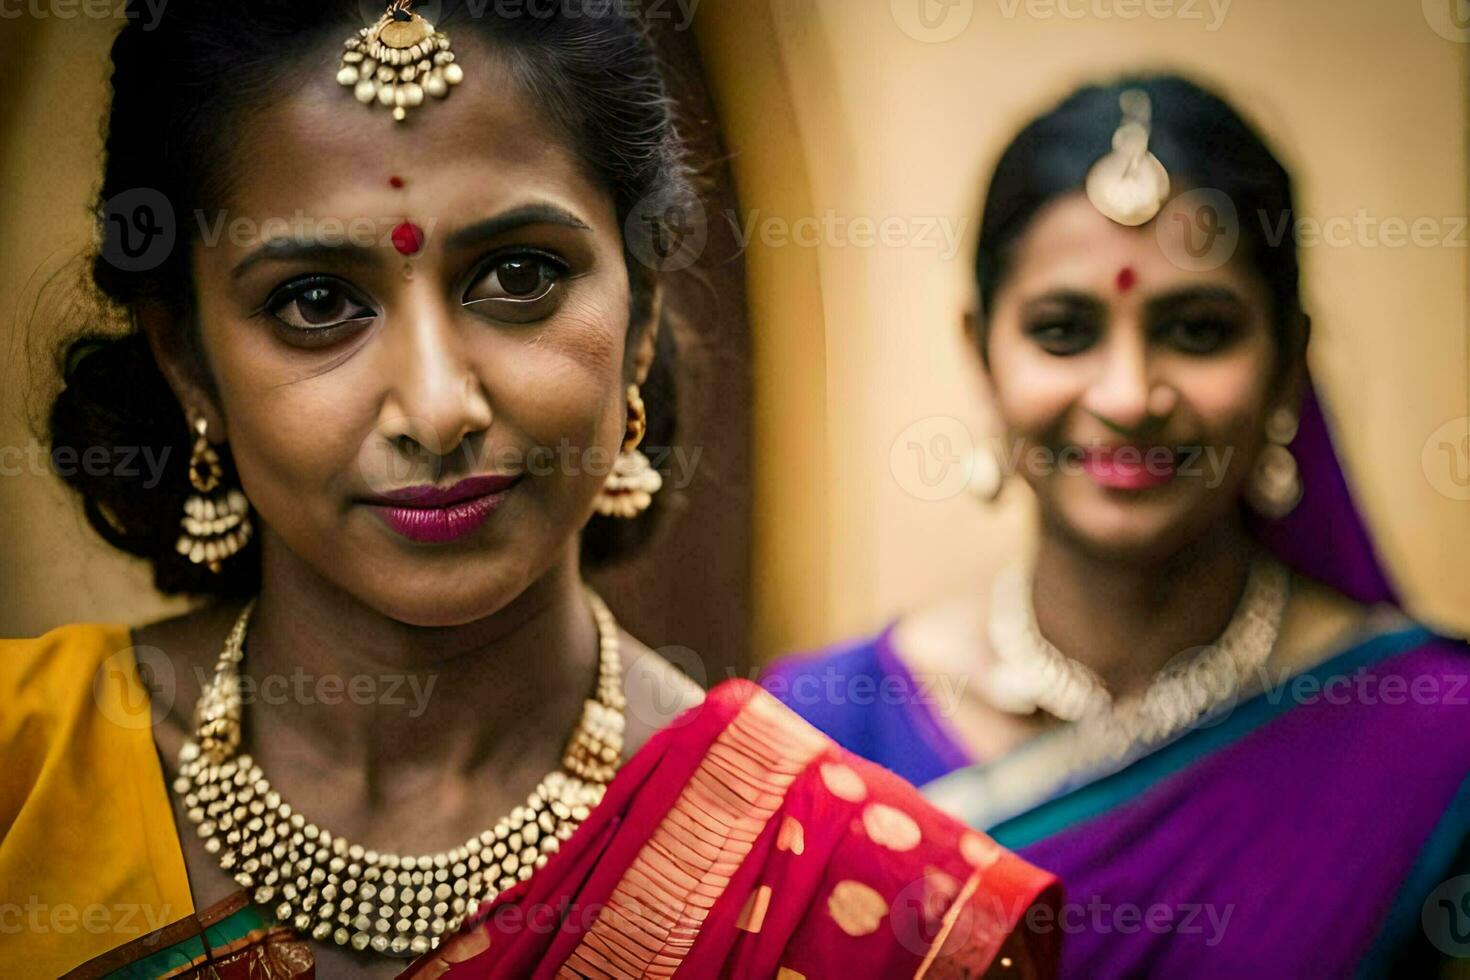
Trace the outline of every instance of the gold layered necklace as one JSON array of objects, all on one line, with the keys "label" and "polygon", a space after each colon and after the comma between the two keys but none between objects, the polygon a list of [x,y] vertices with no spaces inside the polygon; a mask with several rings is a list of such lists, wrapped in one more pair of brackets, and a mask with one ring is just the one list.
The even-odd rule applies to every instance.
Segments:
[{"label": "gold layered necklace", "polygon": [[1041,634],[1032,602],[1032,574],[1025,565],[1010,565],[994,583],[987,632],[995,663],[981,681],[989,701],[1003,710],[1024,715],[1042,710],[1064,721],[1077,723],[1087,745],[1101,755],[1120,756],[1139,744],[1165,740],[1232,702],[1244,690],[1252,674],[1265,664],[1276,644],[1289,594],[1290,574],[1275,558],[1261,553],[1253,559],[1243,594],[1224,632],[1210,645],[1189,651],[1157,673],[1141,697],[1125,703],[1116,702],[1102,679],[1091,668],[1061,652]]},{"label": "gold layered necklace", "polygon": [[600,801],[622,757],[624,705],[617,625],[604,602],[589,590],[588,595],[599,633],[599,672],[595,698],[587,700],[558,770],[545,776],[526,800],[495,825],[447,852],[407,856],[365,848],[316,825],[283,800],[251,756],[240,754],[242,709],[240,673],[244,640],[255,600],[250,600],[234,624],[196,708],[196,734],[182,746],[174,787],[208,852],[217,855],[220,866],[280,921],[313,939],[400,956],[419,955],[433,948],[481,904],[540,869]]}]

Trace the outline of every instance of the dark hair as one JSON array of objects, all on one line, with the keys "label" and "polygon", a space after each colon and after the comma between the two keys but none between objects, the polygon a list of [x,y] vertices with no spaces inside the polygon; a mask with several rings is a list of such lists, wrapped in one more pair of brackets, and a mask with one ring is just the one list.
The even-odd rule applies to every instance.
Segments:
[{"label": "dark hair", "polygon": [[[229,133],[249,110],[291,84],[284,70],[368,23],[383,8],[368,0],[176,0],[159,19],[148,16],[140,0],[129,0],[129,20],[111,46],[113,101],[106,129],[105,168],[96,208],[103,242],[91,265],[91,278],[102,299],[129,314],[125,333],[91,328],[65,341],[58,354],[64,387],[50,408],[51,449],[81,453],[89,446],[151,447],[164,464],[156,487],[141,477],[87,472],[87,467],[58,467],[81,497],[89,524],[111,545],[152,562],[155,587],[165,593],[250,595],[259,588],[258,536],[215,575],[174,551],[186,496],[192,432],[135,319],[141,304],[157,304],[172,314],[179,344],[206,384],[212,384],[197,339],[187,236],[193,222],[177,221],[179,239],[154,263],[118,261],[124,222],[117,219],[118,203],[143,194],[187,215],[226,194],[232,175],[223,168]],[[618,0],[559,0],[555,3],[517,5],[514,13],[446,0],[419,6],[449,33],[475,30],[490,40],[521,87],[542,104],[591,177],[610,193],[623,229],[632,296],[630,321],[645,321],[651,298],[651,279],[635,267],[639,246],[627,236],[654,233],[646,222],[626,221],[635,206],[656,215],[696,206],[690,171],[655,52],[641,22]],[[590,567],[611,562],[642,543],[654,533],[667,494],[659,494],[653,508],[631,521],[595,516],[583,535],[582,557]],[[647,447],[669,447],[675,435],[674,338],[668,326],[659,330],[657,356],[643,392],[648,411]],[[227,482],[237,480],[227,448],[221,454]]]},{"label": "dark hair", "polygon": [[[986,195],[975,263],[982,321],[988,319],[996,293],[1008,271],[1016,244],[1040,209],[1056,197],[1082,189],[1090,166],[1110,149],[1112,136],[1121,119],[1119,97],[1125,90],[1138,89],[1148,94],[1153,108],[1149,148],[1169,173],[1172,193],[1187,188],[1212,189],[1226,195],[1236,208],[1244,253],[1272,292],[1274,326],[1279,336],[1293,324],[1300,310],[1298,259],[1290,227],[1294,201],[1289,174],[1260,135],[1223,98],[1176,74],[1123,77],[1109,84],[1081,86],[1051,110],[1029,122],[1008,145],[994,169]],[[1280,236],[1267,232],[1282,228]]]}]

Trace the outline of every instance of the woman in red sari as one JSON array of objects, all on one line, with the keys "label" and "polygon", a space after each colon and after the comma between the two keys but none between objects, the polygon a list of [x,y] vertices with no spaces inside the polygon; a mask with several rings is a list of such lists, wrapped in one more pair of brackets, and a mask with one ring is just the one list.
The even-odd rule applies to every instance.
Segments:
[{"label": "woman in red sari", "polygon": [[[188,614],[145,626],[75,624],[0,648],[0,961],[29,975],[145,977],[480,975],[966,976],[1049,971],[1057,934],[1023,927],[1028,908],[1055,899],[1054,880],[934,812],[897,778],[849,757],[748,683],[701,692],[626,632],[582,582],[583,566],[640,537],[660,482],[637,446],[666,439],[670,416],[657,270],[660,219],[692,195],[657,66],[638,23],[616,3],[389,5],[362,22],[357,2],[192,0],[155,19],[140,2],[116,41],[95,285],[124,313],[122,329],[72,343],[51,417],[52,444],[90,462],[63,470],[107,541],[150,562],[160,591],[215,599]],[[132,465],[93,466],[98,451],[127,448]]]}]

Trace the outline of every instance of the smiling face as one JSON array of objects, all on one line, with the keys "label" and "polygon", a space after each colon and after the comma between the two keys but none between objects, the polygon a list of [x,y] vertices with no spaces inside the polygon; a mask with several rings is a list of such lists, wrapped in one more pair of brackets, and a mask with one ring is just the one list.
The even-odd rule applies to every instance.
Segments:
[{"label": "smiling face", "polygon": [[[360,106],[327,69],[312,70],[243,123],[229,162],[235,177],[221,211],[203,214],[192,258],[199,332],[220,398],[207,412],[211,440],[227,439],[245,491],[264,526],[264,547],[280,549],[383,614],[417,625],[455,625],[496,612],[559,561],[575,560],[576,542],[624,434],[631,285],[612,195],[591,180],[542,107],[521,92],[492,50],[472,36],[456,37],[462,59],[475,67],[446,100],[433,100],[400,125],[383,108]],[[393,506],[383,496],[411,487],[449,488],[468,477],[488,477],[442,497],[416,495]]]},{"label": "smiling face", "polygon": [[985,339],[992,392],[1024,475],[1038,496],[1045,523],[1100,554],[1168,556],[1234,513],[1264,438],[1265,418],[1277,405],[1290,405],[1289,384],[1278,381],[1278,349],[1268,288],[1240,254],[1214,271],[1186,271],[1167,256],[1185,254],[1182,225],[1123,227],[1103,217],[1080,192],[1058,198],[1039,211],[1019,241],[1011,266],[994,299]]}]

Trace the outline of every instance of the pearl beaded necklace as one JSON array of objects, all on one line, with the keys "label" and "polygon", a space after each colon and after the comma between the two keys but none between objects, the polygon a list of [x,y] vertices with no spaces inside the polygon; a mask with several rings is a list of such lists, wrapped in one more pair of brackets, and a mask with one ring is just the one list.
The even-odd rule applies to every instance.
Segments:
[{"label": "pearl beaded necklace", "polygon": [[525,801],[495,825],[449,851],[424,855],[400,855],[367,849],[310,822],[280,797],[251,756],[237,754],[241,738],[240,666],[245,632],[256,601],[252,599],[237,619],[196,708],[196,733],[179,751],[179,775],[173,783],[207,851],[218,856],[220,866],[280,920],[314,939],[404,957],[430,951],[481,904],[540,869],[600,801],[621,759],[625,708],[617,626],[605,603],[588,591],[599,634],[600,658],[596,700],[589,699],[565,751],[561,769],[547,775]]}]

